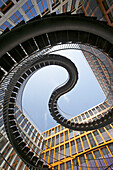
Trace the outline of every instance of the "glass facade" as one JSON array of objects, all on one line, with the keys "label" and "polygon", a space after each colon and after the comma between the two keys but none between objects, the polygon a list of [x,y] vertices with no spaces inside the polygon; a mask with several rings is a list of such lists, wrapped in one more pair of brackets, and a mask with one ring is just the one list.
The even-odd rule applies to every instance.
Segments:
[{"label": "glass facade", "polygon": [[[53,169],[75,169],[77,170],[77,166],[82,169],[101,169],[101,170],[106,168],[110,166],[111,169],[113,167],[112,163],[113,159],[113,136],[112,138],[113,130],[113,125],[109,125],[100,129],[86,132],[86,131],[82,133],[77,131],[78,135],[72,135],[74,136],[70,138],[72,132],[75,134],[76,131],[72,131],[70,133],[70,130],[65,128],[59,132],[53,134],[46,138],[45,141],[52,140],[52,139],[59,140],[60,140],[61,136],[64,137],[66,133],[68,135],[68,139],[60,143],[57,143],[57,147],[56,145],[49,147],[47,144],[47,149],[43,150],[43,154],[45,155],[45,159],[44,160],[48,161],[48,162]],[[42,133],[45,135],[48,132],[46,131]],[[50,158],[50,163],[48,157],[48,155]],[[110,133],[108,132],[111,131]]]}]

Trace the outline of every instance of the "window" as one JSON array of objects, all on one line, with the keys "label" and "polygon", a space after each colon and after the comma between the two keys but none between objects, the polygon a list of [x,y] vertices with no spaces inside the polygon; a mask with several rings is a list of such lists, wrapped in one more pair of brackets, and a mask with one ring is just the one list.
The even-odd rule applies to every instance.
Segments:
[{"label": "window", "polygon": [[31,133],[33,129],[33,128],[32,126],[29,130],[28,135],[30,136]]},{"label": "window", "polygon": [[71,161],[69,161],[67,162],[66,163],[67,170],[72,170]]},{"label": "window", "polygon": [[16,116],[17,119],[19,115],[20,117],[20,113],[21,112],[17,111],[15,116]]},{"label": "window", "polygon": [[60,144],[59,143],[59,135],[56,135],[56,145]]},{"label": "window", "polygon": [[46,138],[48,135],[48,130],[46,133]]},{"label": "window", "polygon": [[57,127],[55,127],[55,133],[57,133]]},{"label": "window", "polygon": [[59,147],[55,149],[55,157],[54,162],[57,162],[58,161],[59,151]]},{"label": "window", "polygon": [[45,142],[44,140],[44,145],[43,149],[45,150],[47,143],[47,139]]},{"label": "window", "polygon": [[46,152],[45,163],[49,162],[48,161],[49,152],[50,151]]},{"label": "window", "polygon": [[96,170],[96,165],[93,157],[91,153],[87,155],[88,162],[90,167],[95,168]]},{"label": "window", "polygon": [[54,145],[55,137],[52,137],[52,142],[51,147],[55,146]]},{"label": "window", "polygon": [[109,104],[105,102],[104,104],[106,107],[107,109],[109,106]]},{"label": "window", "polygon": [[80,131],[80,134],[83,134],[84,132],[85,131]]},{"label": "window", "polygon": [[79,132],[78,131],[74,131],[75,135],[75,137],[79,135]]},{"label": "window", "polygon": [[27,120],[25,118],[21,125],[22,129],[24,127],[27,122]]},{"label": "window", "polygon": [[49,131],[47,131],[47,138],[49,135]]},{"label": "window", "polygon": [[82,119],[85,120],[85,114],[82,114]]},{"label": "window", "polygon": [[36,135],[37,131],[35,129],[32,134],[32,138],[33,140]]},{"label": "window", "polygon": [[74,139],[72,142],[71,140],[71,149],[72,155],[76,154],[76,151]]},{"label": "window", "polygon": [[81,116],[78,116],[79,122],[83,121],[82,120]]},{"label": "window", "polygon": [[64,170],[65,168],[64,163],[62,164],[60,164],[60,170]]},{"label": "window", "polygon": [[109,141],[110,139],[109,135],[107,133],[104,128],[100,128],[102,129],[99,129],[105,141]]},{"label": "window", "polygon": [[54,129],[52,129],[52,131],[51,135],[55,134],[54,133]]},{"label": "window", "polygon": [[80,156],[80,162],[81,170],[87,169],[87,166],[84,156]]},{"label": "window", "polygon": [[70,138],[70,139],[74,137],[73,134],[73,130],[69,130]]},{"label": "window", "polygon": [[93,137],[91,133],[87,135],[91,145],[91,147],[95,147],[96,145],[96,144]]},{"label": "window", "polygon": [[104,157],[106,160],[108,164],[109,167],[112,163],[113,159],[107,148],[102,148],[101,150],[104,156]]},{"label": "window", "polygon": [[89,110],[89,113],[92,117],[93,113],[92,110]]},{"label": "window", "polygon": [[63,126],[61,126],[61,130],[64,130],[66,128]]},{"label": "window", "polygon": [[60,126],[58,126],[58,132],[60,132]]},{"label": "window", "polygon": [[49,137],[51,134],[51,130],[49,130]]},{"label": "window", "polygon": [[92,110],[94,114],[98,112],[97,111],[94,107]]},{"label": "window", "polygon": [[89,145],[87,141],[86,136],[83,136],[82,139],[84,147],[85,150],[89,148]]},{"label": "window", "polygon": [[60,147],[60,160],[64,158],[64,145],[63,145],[61,146]]},{"label": "window", "polygon": [[35,143],[38,143],[38,141],[40,137],[39,133],[36,133]]},{"label": "window", "polygon": [[69,138],[68,137],[68,131],[65,131],[65,140],[66,142]]},{"label": "window", "polygon": [[82,152],[83,151],[81,143],[80,138],[76,140],[77,144],[78,152]]},{"label": "window", "polygon": [[88,119],[89,115],[87,111],[85,114]]},{"label": "window", "polygon": [[103,143],[103,141],[97,130],[93,132],[94,135],[98,143],[99,144]]},{"label": "window", "polygon": [[74,159],[73,160],[73,166],[74,168],[72,169],[77,170],[79,169],[78,163],[78,159],[76,158]]},{"label": "window", "polygon": [[52,164],[53,162],[53,158],[54,150],[53,148],[50,152],[50,158],[49,163]]},{"label": "window", "polygon": [[108,125],[105,127],[113,139],[113,130],[111,126],[109,125]]},{"label": "window", "polygon": [[41,1],[37,0],[38,5],[41,12],[42,14],[44,11],[44,9],[42,4]]},{"label": "window", "polygon": [[109,148],[112,154],[113,154],[113,144],[109,144]]},{"label": "window", "polygon": [[70,150],[69,143],[65,144],[66,153],[66,157],[69,157],[70,155]]},{"label": "window", "polygon": [[51,138],[49,139],[48,140],[47,148],[51,147],[50,146]]},{"label": "window", "polygon": [[103,104],[100,105],[100,106],[103,111],[105,108]]},{"label": "window", "polygon": [[61,144],[64,140],[64,137],[62,132],[60,135],[60,142]]},{"label": "window", "polygon": [[102,168],[103,169],[104,168],[105,170],[106,166],[101,155],[99,151],[95,151],[94,154],[96,158],[96,162],[98,163],[98,167]]},{"label": "window", "polygon": [[27,122],[25,129],[26,133],[27,131],[30,126],[29,122],[28,124]]},{"label": "window", "polygon": [[76,124],[78,121],[77,117],[74,119]]}]

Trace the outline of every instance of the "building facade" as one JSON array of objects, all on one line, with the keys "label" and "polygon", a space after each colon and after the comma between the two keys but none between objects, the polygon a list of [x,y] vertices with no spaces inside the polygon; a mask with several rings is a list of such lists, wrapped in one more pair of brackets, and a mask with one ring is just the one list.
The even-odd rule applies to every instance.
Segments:
[{"label": "building facade", "polygon": [[[24,162],[23,162],[15,151],[11,144],[10,143],[8,138],[6,132],[4,125],[3,116],[3,111],[1,106],[0,111],[0,152],[0,167],[4,169],[28,169]],[[37,127],[31,123],[27,117],[23,114],[18,107],[16,107],[15,112],[16,119],[17,123],[19,126],[19,130],[21,133],[22,138],[26,141],[27,146],[37,155],[40,156],[40,153],[42,153],[43,144],[44,138],[40,131],[39,131]],[[1,99],[0,101],[2,104],[4,95],[5,94],[3,90],[0,89],[0,95]]]},{"label": "building facade", "polygon": [[[102,169],[100,170],[107,169],[112,169],[113,167],[112,163],[113,159],[113,124],[111,124],[107,126],[106,127],[91,131],[76,131],[70,130],[61,126],[61,125],[56,126],[42,133],[45,137],[44,148],[44,150],[42,154],[42,159],[45,161],[45,165],[47,162],[50,166],[50,167],[57,170],[61,170],[66,169],[72,170],[83,169],[81,170],[88,169]],[[95,114],[95,110],[101,110],[102,108],[102,112],[104,115],[106,113],[107,109],[107,103],[102,104],[83,113],[78,117],[74,117],[73,120],[76,121],[81,121],[86,115],[87,119],[91,116]],[[106,111],[103,113],[103,107],[104,107]],[[91,118],[95,120],[95,116]]]},{"label": "building facade", "polygon": [[[19,125],[19,129],[21,133],[22,138],[26,141],[27,145],[36,155],[40,155],[42,153],[40,159],[51,168],[60,170],[69,169],[75,170],[80,169],[95,169],[102,170],[109,169],[109,170],[113,168],[113,123],[103,128],[97,130],[89,131],[73,131],[65,128],[60,125],[54,127],[42,133],[37,129],[16,105],[15,111],[16,119]],[[51,13],[56,12],[56,14],[63,13],[71,11],[72,14],[83,13],[87,16],[97,17],[98,20],[105,21],[111,26],[113,26],[113,2],[110,0],[22,0],[0,0],[0,34],[7,30],[10,30],[23,20],[26,22],[38,15],[41,17]],[[113,77],[113,71],[112,60],[108,59],[103,53],[88,46],[80,45],[81,51],[82,49],[84,55],[95,75],[106,97],[106,101],[83,113],[76,117],[72,118],[73,121],[78,122],[85,121],[89,121],[98,119],[107,113],[112,104],[112,87],[111,80]],[[3,118],[3,106],[5,91],[6,83],[10,79],[6,77],[4,85],[0,88],[0,169],[15,169],[20,170],[29,169],[26,165],[21,159],[15,151],[10,143],[5,130]],[[6,76],[8,72],[7,70],[0,66],[0,69],[3,73]],[[12,56],[8,54],[15,64],[16,66],[16,61]],[[22,46],[20,47],[25,51]],[[87,51],[83,51],[84,48]]]}]

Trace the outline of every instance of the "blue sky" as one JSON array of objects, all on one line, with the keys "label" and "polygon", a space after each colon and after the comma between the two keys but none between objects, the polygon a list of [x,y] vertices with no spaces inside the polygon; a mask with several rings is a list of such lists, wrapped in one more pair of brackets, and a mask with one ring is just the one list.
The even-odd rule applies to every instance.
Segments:
[{"label": "blue sky", "polygon": [[[58,124],[55,121],[51,116],[48,109],[48,102],[52,92],[55,88],[66,81],[68,77],[68,75],[67,71],[63,68],[59,66],[48,66],[44,68],[43,68],[38,71],[31,77],[26,86],[24,90],[23,97],[23,109],[25,113],[26,114],[30,116],[35,123],[36,124],[40,127],[41,131],[44,131]],[[59,98],[58,104],[61,110],[65,112],[64,116],[68,118],[74,117],[75,116],[81,113],[102,102],[106,99],[97,81],[81,51],[77,50],[63,50],[61,51],[54,52],[54,53],[62,55],[69,58],[70,59],[74,62],[77,68],[79,73],[79,77],[78,81],[76,85],[71,91],[64,95]]]}]

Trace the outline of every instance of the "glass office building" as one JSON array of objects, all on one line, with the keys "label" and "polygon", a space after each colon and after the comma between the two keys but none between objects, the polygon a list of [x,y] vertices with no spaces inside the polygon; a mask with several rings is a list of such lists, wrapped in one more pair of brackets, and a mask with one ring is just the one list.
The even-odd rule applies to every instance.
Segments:
[{"label": "glass office building", "polygon": [[[74,131],[66,128],[60,125],[58,125],[44,132],[40,132],[40,131],[33,123],[20,109],[17,104],[15,107],[15,112],[16,120],[19,126],[18,127],[22,137],[26,143],[29,148],[43,161],[45,166],[47,164],[49,168],[61,170],[67,169],[78,170],[88,170],[92,169],[97,170],[108,170],[113,169],[113,123],[102,128],[96,130],[88,131]],[[87,16],[97,17],[98,20],[107,22],[109,26],[113,26],[113,4],[112,0],[22,0],[0,0],[0,35],[5,31],[13,29],[17,24],[24,20],[26,22],[38,15],[42,17],[51,13],[56,12],[56,14],[64,13],[69,11],[73,14],[83,13]],[[71,119],[75,122],[82,122],[86,121],[96,120],[105,115],[111,107],[111,101],[113,100],[112,89],[113,68],[112,61],[100,51],[92,47],[89,47],[81,44],[79,46],[83,53],[92,70],[100,85],[106,97],[105,101],[73,118]],[[7,75],[10,69],[6,70],[8,66],[4,67],[0,66],[0,70],[3,74],[5,78],[0,88],[0,169],[10,169],[25,170],[29,169],[19,156],[15,151],[10,142],[7,136],[4,124],[3,117],[3,107],[5,91],[7,87],[11,74]],[[16,65],[17,63],[13,57],[9,53],[8,55],[10,58]],[[26,53],[24,48],[21,44],[21,49]]]},{"label": "glass office building", "polygon": [[[42,133],[44,135],[45,139],[44,146],[44,150],[42,155],[42,159],[47,163],[54,169],[71,169],[75,170],[80,169],[104,169],[108,168],[109,169],[113,167],[112,165],[113,157],[113,124],[111,124],[107,126],[106,127],[91,131],[76,131],[70,130],[65,128],[60,125],[54,127]],[[78,116],[73,118],[74,121],[80,121],[86,117],[88,118],[93,115],[94,117],[91,119],[95,119],[95,111],[102,112],[103,114],[107,111],[108,105],[107,103],[103,103],[101,104],[95,108],[93,108]],[[103,107],[106,111],[103,113]]]}]

